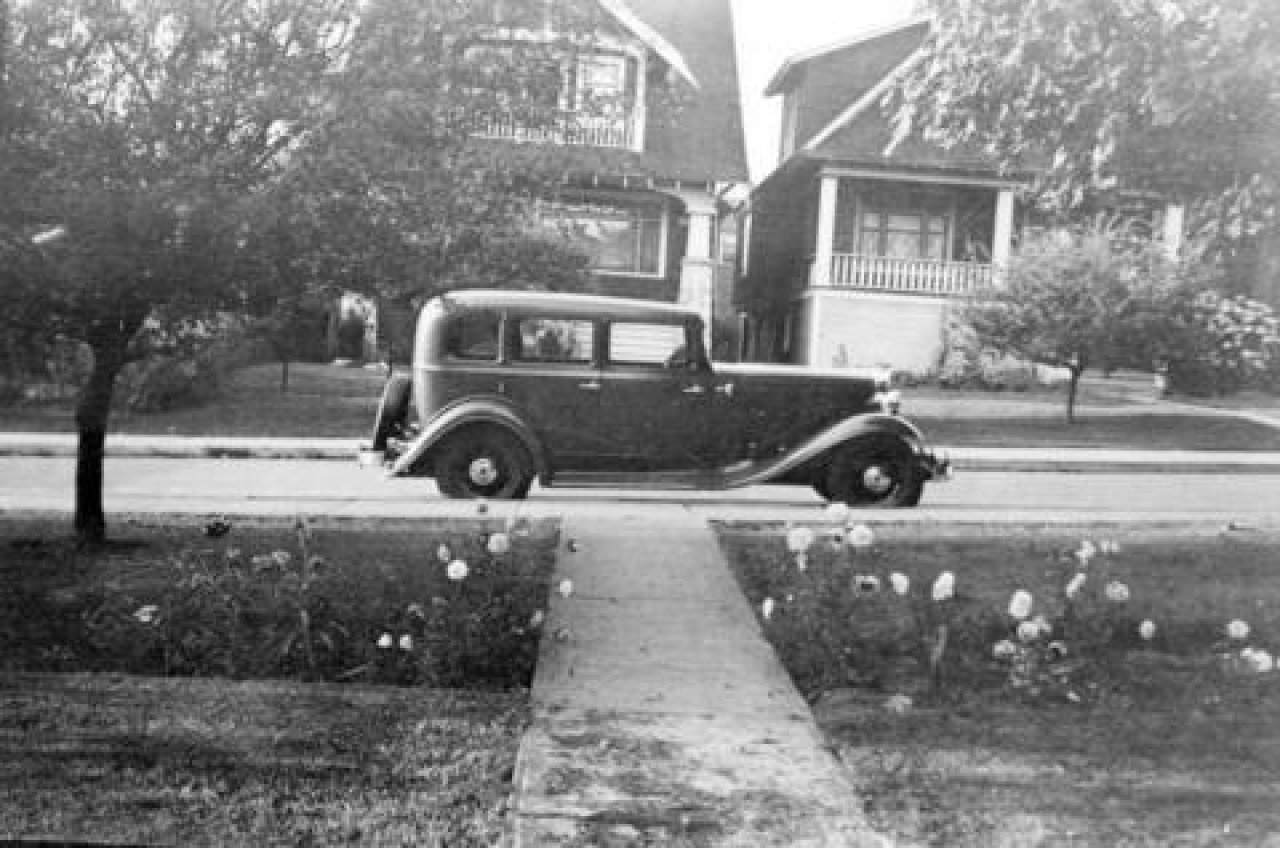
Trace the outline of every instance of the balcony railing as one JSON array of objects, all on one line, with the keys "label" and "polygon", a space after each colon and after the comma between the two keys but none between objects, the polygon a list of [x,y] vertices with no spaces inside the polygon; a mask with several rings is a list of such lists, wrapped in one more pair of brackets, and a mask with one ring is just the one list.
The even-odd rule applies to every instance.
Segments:
[{"label": "balcony railing", "polygon": [[587,117],[574,115],[563,118],[550,125],[537,127],[528,127],[507,119],[497,119],[486,122],[476,133],[478,137],[519,142],[585,146],[638,150],[635,130],[636,122],[625,118],[605,117]]},{"label": "balcony railing", "polygon": [[965,295],[975,290],[990,286],[992,279],[992,267],[987,264],[966,262],[895,258],[833,252],[828,285],[832,287],[945,297]]}]

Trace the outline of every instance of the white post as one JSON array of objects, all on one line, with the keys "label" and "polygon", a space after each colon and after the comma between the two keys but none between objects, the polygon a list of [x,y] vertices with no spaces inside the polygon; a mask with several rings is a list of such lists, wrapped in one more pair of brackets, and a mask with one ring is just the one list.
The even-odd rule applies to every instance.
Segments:
[{"label": "white post", "polygon": [[1170,203],[1165,206],[1163,220],[1162,239],[1166,256],[1171,260],[1176,260],[1180,254],[1184,227],[1184,207],[1180,204]]},{"label": "white post", "polygon": [[992,260],[992,280],[994,285],[1001,286],[1004,282],[1004,273],[1008,266],[1011,253],[1013,229],[1014,195],[1012,189],[1000,189],[997,194],[991,256]]},{"label": "white post", "polygon": [[679,301],[694,308],[704,317],[704,340],[707,350],[711,351],[712,333],[714,285],[713,229],[717,223],[714,211],[690,209],[688,215],[686,254],[682,261]]},{"label": "white post", "polygon": [[831,176],[821,176],[820,183],[814,249],[814,259],[810,271],[809,287],[818,287],[830,284],[838,184],[838,178]]}]

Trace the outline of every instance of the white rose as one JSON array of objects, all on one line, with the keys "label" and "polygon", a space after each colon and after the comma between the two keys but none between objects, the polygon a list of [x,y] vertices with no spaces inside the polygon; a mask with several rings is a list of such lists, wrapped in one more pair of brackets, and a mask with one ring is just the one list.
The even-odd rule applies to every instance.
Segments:
[{"label": "white rose", "polygon": [[871,527],[864,524],[859,524],[849,528],[847,539],[849,546],[855,549],[864,549],[872,547],[875,541],[875,534]]},{"label": "white rose", "polygon": [[1065,594],[1067,598],[1074,599],[1079,593],[1086,582],[1087,578],[1085,572],[1077,572],[1069,582],[1065,589]]},{"label": "white rose", "polygon": [[1033,604],[1033,599],[1031,594],[1024,590],[1018,590],[1013,593],[1008,608],[1008,614],[1012,617],[1019,620],[1025,619],[1030,615]]},{"label": "white rose", "polygon": [[1248,638],[1251,632],[1250,627],[1246,621],[1236,619],[1229,622],[1226,627],[1226,633],[1229,638],[1237,640],[1243,640]]},{"label": "white rose", "polygon": [[954,596],[955,582],[955,577],[953,573],[949,571],[944,571],[938,575],[933,584],[931,592],[931,596],[933,600],[939,602],[949,600]]}]

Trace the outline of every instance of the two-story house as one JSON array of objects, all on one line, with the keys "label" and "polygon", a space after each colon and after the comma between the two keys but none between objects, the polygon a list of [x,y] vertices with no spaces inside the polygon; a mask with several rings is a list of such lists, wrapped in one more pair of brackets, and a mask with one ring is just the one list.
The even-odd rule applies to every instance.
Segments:
[{"label": "two-story house", "polygon": [[[538,5],[487,0],[494,23],[487,35],[468,41],[468,51],[525,52],[544,64],[552,53],[551,78],[559,77],[559,93],[538,92],[556,101],[539,105],[535,124],[522,119],[517,91],[510,111],[477,116],[476,142],[497,145],[516,160],[529,145],[557,145],[556,162],[565,169],[561,187],[539,201],[535,228],[567,240],[591,258],[589,292],[682,303],[698,309],[710,325],[733,326],[732,296],[737,237],[725,198],[745,194],[747,171],[730,0],[594,0],[593,33],[556,33],[559,0],[547,0],[545,15],[537,15]],[[358,314],[373,325],[371,303],[354,298],[334,315]],[[571,40],[572,50],[553,47]]]},{"label": "two-story house", "polygon": [[881,366],[924,374],[938,365],[947,310],[956,298],[990,282],[994,271],[1008,258],[1014,230],[1015,192],[1024,177],[1002,173],[978,151],[962,148],[943,149],[916,136],[896,141],[891,119],[882,111],[885,95],[904,72],[920,59],[929,21],[917,19],[793,57],[776,72],[765,94],[782,97],[780,164],[752,193],[748,218],[749,238],[738,302],[747,314],[746,356],[782,360],[821,366]]},{"label": "two-story house", "polygon": [[[599,0],[600,24],[590,43],[565,56],[559,105],[563,119],[535,128],[521,125],[519,119],[499,117],[480,130],[484,138],[527,144],[557,144],[569,149],[563,157],[570,163],[562,188],[539,205],[542,224],[567,239],[591,258],[593,292],[677,302],[695,307],[708,319],[729,320],[734,256],[729,243],[721,245],[728,209],[724,197],[745,184],[747,173],[730,0]],[[495,30],[493,47],[540,35],[501,27]]]}]

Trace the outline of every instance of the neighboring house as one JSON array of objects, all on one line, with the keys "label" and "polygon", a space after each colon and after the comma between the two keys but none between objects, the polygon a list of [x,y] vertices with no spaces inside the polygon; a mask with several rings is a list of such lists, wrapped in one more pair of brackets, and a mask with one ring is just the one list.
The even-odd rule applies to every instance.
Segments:
[{"label": "neighboring house", "polygon": [[[922,50],[931,23],[924,17],[790,58],[773,77],[765,94],[783,97],[780,166],[753,191],[744,223],[746,245],[737,296],[743,328],[742,353],[748,358],[831,366],[879,367],[919,374],[935,373],[943,357],[948,314],[961,299],[983,286],[998,285],[1016,236],[1015,193],[1033,174],[1004,173],[975,146],[941,147],[913,134],[899,140],[882,103],[901,75],[925,57]],[[1182,208],[1147,196],[1141,222],[1176,254],[1181,238]]]},{"label": "neighboring house", "polygon": [[[731,326],[732,253],[727,258],[721,235],[729,210],[725,199],[748,180],[730,2],[722,0],[598,0],[606,14],[596,42],[565,57],[564,88],[558,101],[565,117],[558,127],[529,129],[515,121],[496,119],[481,133],[484,137],[528,144],[554,144],[577,150],[559,196],[544,201],[539,214],[545,226],[564,236],[591,257],[593,292],[683,303],[698,309],[707,319]],[[493,46],[540,36],[507,28],[495,31]]]},{"label": "neighboring house", "polygon": [[946,312],[956,298],[991,282],[993,273],[1008,258],[1014,231],[1014,195],[1022,177],[1002,174],[978,152],[962,148],[944,149],[912,136],[895,144],[891,120],[882,112],[882,99],[901,73],[917,60],[930,23],[919,19],[794,57],[776,73],[765,94],[783,96],[780,165],[752,194],[747,220],[748,248],[738,299],[745,316],[744,354],[750,358],[791,361],[819,366],[884,366],[920,374],[934,370],[941,356]]},{"label": "neighboring house", "polygon": [[[555,104],[561,115],[552,125],[526,126],[509,115],[495,115],[475,134],[484,143],[511,144],[516,158],[527,145],[557,145],[560,161],[568,163],[562,189],[539,203],[539,226],[566,238],[591,258],[589,292],[682,303],[700,311],[710,326],[733,328],[732,294],[737,234],[730,224],[730,200],[746,192],[747,171],[730,0],[599,0],[601,28],[585,45],[575,38],[573,50],[561,56],[562,89]],[[518,25],[507,19],[502,0],[494,0],[495,22],[492,35],[468,48],[489,51],[520,50],[523,45],[553,43],[557,35],[550,13],[539,26]],[[339,318],[362,311],[364,306],[344,305]],[[718,347],[732,344],[712,333]]]}]

